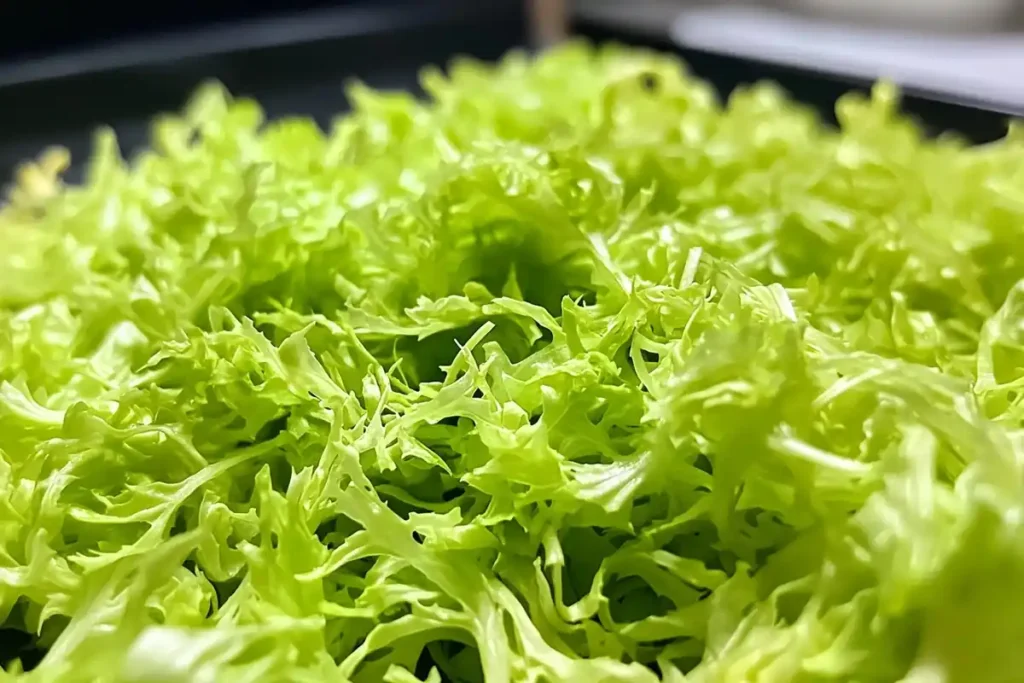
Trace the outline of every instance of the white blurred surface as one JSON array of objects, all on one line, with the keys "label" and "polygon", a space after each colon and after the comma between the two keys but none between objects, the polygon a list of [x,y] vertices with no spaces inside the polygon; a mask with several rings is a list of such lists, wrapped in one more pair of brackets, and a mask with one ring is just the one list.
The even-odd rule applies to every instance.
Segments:
[{"label": "white blurred surface", "polygon": [[670,30],[673,39],[682,46],[871,80],[888,78],[906,87],[947,97],[972,100],[979,104],[1024,113],[1024,33],[940,33],[906,29],[865,26],[843,21],[794,15],[779,11],[737,6],[687,9],[678,12]]},{"label": "white blurred surface", "polygon": [[788,4],[822,15],[863,20],[875,24],[910,28],[960,32],[997,29],[1011,14],[1019,0],[787,0]]},{"label": "white blurred surface", "polygon": [[792,10],[815,16],[850,20],[877,25],[958,32],[985,30],[1006,30],[1015,24],[1024,28],[1024,0],[572,0],[574,12],[579,16],[645,32],[665,34],[671,21],[678,12],[696,7],[755,6]]},{"label": "white blurred surface", "polygon": [[[575,0],[573,7],[574,14],[589,20],[652,35],[667,36],[672,23],[682,10],[708,4],[701,0]],[[723,4],[731,0],[720,0]]]},{"label": "white blurred surface", "polygon": [[823,16],[864,21],[882,25],[961,32],[971,30],[997,29],[1011,14],[1019,0],[785,0],[786,4]]}]

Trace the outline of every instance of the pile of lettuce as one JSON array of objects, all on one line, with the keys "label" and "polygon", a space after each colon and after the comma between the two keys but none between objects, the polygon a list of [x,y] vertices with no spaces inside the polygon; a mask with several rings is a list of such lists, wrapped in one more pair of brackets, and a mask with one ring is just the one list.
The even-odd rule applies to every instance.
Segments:
[{"label": "pile of lettuce", "polygon": [[928,139],[904,116],[891,87],[838,102],[838,130],[768,85],[739,91],[724,105],[673,58],[632,50],[571,45],[534,60],[514,54],[495,67],[464,61],[422,75],[427,100],[352,87],[352,110],[324,133],[309,119],[265,121],[257,104],[205,87],[182,114],[154,121],[151,148],[126,164],[110,131],[99,134],[84,184],[61,183],[67,155],[53,150],[23,168],[0,216],[0,641],[6,651],[0,681],[613,683],[855,682],[1010,683],[1024,666],[1024,133],[975,148],[953,138]]}]

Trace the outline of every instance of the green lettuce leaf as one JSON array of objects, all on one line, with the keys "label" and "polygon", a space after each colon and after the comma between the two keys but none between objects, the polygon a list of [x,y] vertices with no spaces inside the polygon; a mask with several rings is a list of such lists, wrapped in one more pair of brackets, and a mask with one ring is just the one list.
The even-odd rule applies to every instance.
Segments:
[{"label": "green lettuce leaf", "polygon": [[972,148],[951,135],[929,140],[901,111],[890,85],[840,100],[834,129],[770,84],[743,88],[722,104],[674,58],[637,50],[574,44],[531,58],[513,53],[494,66],[463,60],[422,74],[426,100],[352,86],[352,109],[325,132],[304,118],[266,122],[258,105],[208,84],[181,113],[154,121],[151,149],[125,161],[111,132],[100,131],[83,184],[62,183],[68,155],[52,149],[22,168],[0,214],[0,636],[4,681],[468,683],[656,683],[804,682],[1013,683],[1024,665],[1024,139],[1016,126],[1002,141]]}]

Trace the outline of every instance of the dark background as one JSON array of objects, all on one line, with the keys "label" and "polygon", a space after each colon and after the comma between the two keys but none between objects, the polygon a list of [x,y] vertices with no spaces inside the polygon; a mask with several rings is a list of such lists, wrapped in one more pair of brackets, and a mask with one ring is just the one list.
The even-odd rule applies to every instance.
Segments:
[{"label": "dark background", "polygon": [[117,5],[110,2],[46,2],[9,0],[0,4],[0,59],[9,60],[43,56],[58,50],[74,49],[123,37],[137,37],[240,19],[256,19],[275,15],[342,5],[349,6],[379,4],[369,0],[210,0],[206,2],[168,2],[159,0],[135,1]]},{"label": "dark background", "polygon": [[129,156],[146,144],[150,119],[158,113],[178,110],[201,82],[214,79],[223,83],[234,95],[256,97],[270,117],[311,116],[324,126],[348,107],[342,86],[355,79],[376,88],[418,91],[418,71],[428,64],[445,64],[456,55],[471,55],[490,61],[527,42],[524,0],[256,0],[218,0],[170,5],[160,0],[135,2],[116,12],[96,2],[87,7],[69,3],[0,3],[0,188],[9,181],[18,164],[50,145],[66,146],[72,154],[71,180],[79,178],[96,128],[109,125],[117,132],[122,150]]},{"label": "dark background", "polygon": [[[90,150],[93,132],[100,126],[113,126],[128,157],[146,144],[150,119],[156,114],[179,109],[200,82],[216,78],[235,94],[256,97],[270,117],[309,115],[325,126],[347,107],[342,85],[356,78],[375,88],[417,90],[419,69],[428,64],[443,65],[456,55],[468,55],[494,61],[511,48],[530,45],[525,0],[214,0],[203,2],[133,2],[115,10],[112,3],[0,1],[0,194],[19,164],[54,143],[69,148],[74,162],[70,178],[77,179]],[[681,48],[668,40],[577,17],[572,30],[593,40],[644,44],[681,55],[696,74],[712,83],[724,98],[737,86],[765,79],[777,81],[797,99],[815,107],[827,121],[832,120],[836,97],[851,89],[865,89],[870,83],[719,54]],[[903,105],[931,133],[955,131],[974,141],[985,142],[1002,136],[1006,129],[1006,114],[908,92]]]}]

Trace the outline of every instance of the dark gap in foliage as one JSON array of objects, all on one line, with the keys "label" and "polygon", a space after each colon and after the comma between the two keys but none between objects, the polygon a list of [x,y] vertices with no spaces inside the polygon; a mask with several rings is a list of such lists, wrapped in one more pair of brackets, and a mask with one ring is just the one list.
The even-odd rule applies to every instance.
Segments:
[{"label": "dark gap in foliage", "polygon": [[662,546],[665,550],[681,557],[693,559],[703,562],[708,569],[725,571],[730,574],[729,567],[734,565],[734,559],[728,550],[720,547],[720,540],[717,527],[710,521],[701,519],[692,521],[677,529],[675,535]]},{"label": "dark gap in foliage", "polygon": [[654,660],[649,662],[645,663],[645,666],[653,673],[657,676],[659,680],[661,679],[663,674],[662,670],[657,661],[658,660]]},{"label": "dark gap in foliage", "polygon": [[[412,513],[428,511],[431,506],[426,506],[413,501],[402,500],[392,493],[393,487],[397,487],[417,500],[430,504],[448,502],[463,494],[464,489],[450,477],[441,474],[439,470],[434,469],[424,473],[418,470],[412,471],[408,477],[396,472],[388,483],[388,487],[378,491],[382,498],[387,499],[389,507],[405,519]],[[454,494],[447,493],[454,489]]]},{"label": "dark gap in foliage", "polygon": [[[496,342],[512,363],[518,363],[525,359],[537,349],[537,343],[531,344],[520,322],[505,316],[489,317],[487,321],[494,325],[494,329],[489,333],[485,341]],[[482,360],[483,356],[479,349],[474,353],[478,360]]]},{"label": "dark gap in foliage", "polygon": [[184,533],[188,530],[188,521],[186,516],[186,512],[183,508],[179,508],[175,513],[170,530],[170,536],[172,536]]},{"label": "dark gap in foliage", "polygon": [[237,465],[232,471],[236,475],[231,482],[232,492],[232,498],[235,500],[243,500],[248,501],[252,500],[255,488],[255,477],[263,461],[255,459],[248,462]]},{"label": "dark gap in foliage", "polygon": [[380,660],[392,654],[393,650],[390,646],[385,646],[369,653],[361,663],[361,667],[369,663]]},{"label": "dark gap in foliage", "polygon": [[334,518],[321,522],[315,530],[315,534],[320,542],[326,545],[330,550],[334,547],[331,543],[331,537],[335,530],[335,520]]},{"label": "dark gap in foliage", "polygon": [[292,472],[291,463],[284,457],[271,457],[264,461],[269,470],[272,486],[275,491],[282,493],[286,492],[290,483]]},{"label": "dark gap in foliage", "polygon": [[643,72],[638,75],[637,78],[639,84],[642,89],[653,94],[659,90],[660,86],[660,82],[657,74],[650,72]]},{"label": "dark gap in foliage", "polygon": [[30,671],[36,667],[46,654],[46,648],[41,647],[34,635],[15,628],[0,627],[0,663],[6,671],[15,660],[20,660],[21,664],[25,671]]},{"label": "dark gap in foliage", "polygon": [[[420,680],[426,680],[436,665],[430,653],[429,649],[425,647],[421,652],[413,670],[413,674]],[[444,674],[441,672],[442,681],[448,681]]]},{"label": "dark gap in foliage", "polygon": [[[610,439],[615,440],[619,440],[627,438],[641,430],[639,426],[628,426],[614,425],[606,429]],[[628,449],[624,451],[620,448],[620,454],[625,455],[629,453]]]},{"label": "dark gap in foliage", "polygon": [[442,675],[442,680],[454,683],[473,683],[483,680],[483,672],[479,654],[476,649],[458,641],[444,640],[430,642],[426,648],[432,661]]},{"label": "dark gap in foliage", "polygon": [[395,360],[401,362],[406,377],[414,388],[423,383],[440,381],[446,376],[442,368],[451,365],[462,347],[478,329],[478,325],[468,325],[452,330],[445,330],[430,335],[423,339],[412,337],[402,337],[395,341]]},{"label": "dark gap in foliage", "polygon": [[668,614],[674,606],[671,600],[659,594],[640,578],[635,576],[621,577],[613,577],[605,583],[602,592],[609,600],[609,609],[612,619],[618,623],[626,623],[635,622],[651,616],[663,616]]},{"label": "dark gap in foliage", "polygon": [[554,315],[560,313],[562,297],[572,294],[571,274],[565,264],[549,262],[546,257],[548,249],[542,238],[534,236],[524,239],[524,235],[533,232],[530,227],[513,222],[504,222],[495,226],[487,226],[486,231],[490,239],[479,248],[475,255],[477,273],[472,278],[494,293],[501,293],[506,286],[514,269],[518,286],[524,301],[544,308]]},{"label": "dark gap in foliage", "polygon": [[[645,642],[638,650],[635,660],[661,675],[663,672],[658,662],[668,651],[673,650],[676,656],[666,659],[686,673],[697,664],[704,649],[703,643],[694,639],[685,637],[671,637]],[[686,650],[681,650],[681,646],[688,646],[693,655],[689,656],[685,654]],[[680,660],[692,659],[692,663],[680,665]]]},{"label": "dark gap in foliage", "polygon": [[237,576],[226,581],[216,582],[211,582],[214,588],[217,598],[217,603],[222,606],[229,600],[241,584],[243,576]]},{"label": "dark gap in foliage", "polygon": [[775,604],[778,617],[782,622],[790,624],[795,623],[804,610],[810,599],[810,594],[790,591],[786,591],[777,595],[775,599]]},{"label": "dark gap in foliage", "polygon": [[287,429],[289,419],[291,415],[291,411],[286,411],[284,414],[269,421],[262,426],[256,434],[252,443],[260,443],[272,440],[277,437]]},{"label": "dark gap in foliage", "polygon": [[562,568],[562,578],[566,601],[572,603],[589,593],[594,579],[603,561],[615,552],[616,548],[605,535],[606,531],[599,527],[570,527],[559,536],[566,561]]},{"label": "dark gap in foliage", "polygon": [[697,667],[701,661],[701,657],[697,656],[691,657],[681,657],[672,660],[672,663],[684,673],[688,673]]},{"label": "dark gap in foliage", "polygon": [[450,502],[462,496],[465,492],[465,488],[459,486],[445,490],[440,497],[443,502]]},{"label": "dark gap in foliage", "polygon": [[608,401],[601,399],[593,407],[588,410],[587,415],[588,421],[595,425],[599,425],[606,415],[610,406]]}]

